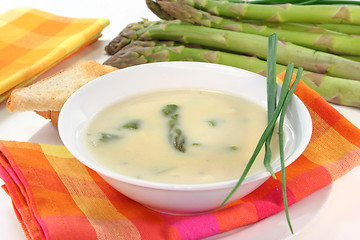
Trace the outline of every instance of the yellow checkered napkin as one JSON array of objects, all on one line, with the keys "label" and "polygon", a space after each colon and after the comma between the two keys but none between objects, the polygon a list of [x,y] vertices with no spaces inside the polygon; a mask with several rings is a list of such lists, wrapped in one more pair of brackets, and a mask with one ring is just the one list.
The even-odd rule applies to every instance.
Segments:
[{"label": "yellow checkered napkin", "polygon": [[101,32],[109,23],[108,19],[71,18],[59,16],[33,8],[18,7],[0,15],[0,102],[4,101],[10,94],[11,90],[17,87],[21,87],[30,83],[34,80],[41,74],[83,47],[95,41],[101,36]]}]

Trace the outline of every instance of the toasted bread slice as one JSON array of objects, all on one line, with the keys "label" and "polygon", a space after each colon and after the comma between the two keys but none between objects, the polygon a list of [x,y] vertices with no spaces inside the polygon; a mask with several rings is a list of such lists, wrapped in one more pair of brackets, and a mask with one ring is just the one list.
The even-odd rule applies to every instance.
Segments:
[{"label": "toasted bread slice", "polygon": [[12,92],[7,102],[7,107],[9,112],[20,111],[49,111],[47,110],[56,111],[60,111],[66,100],[78,89],[82,86],[98,77],[118,69],[113,67],[101,64],[94,61],[80,61],[74,65],[47,78],[41,80],[29,86],[17,89]]},{"label": "toasted bread slice", "polygon": [[60,112],[61,111],[54,111],[50,110],[46,111],[36,111],[35,109],[34,113],[35,112],[41,116],[47,119],[50,119],[52,124],[55,126],[58,126],[58,120]]},{"label": "toasted bread slice", "polygon": [[7,102],[7,107],[9,112],[34,111],[46,118],[51,119],[54,125],[57,125],[57,117],[63,105],[70,96],[79,88],[89,82],[103,75],[118,69],[116,68],[98,63],[94,61],[80,61],[74,65],[51,76],[43,79],[29,86],[17,89],[12,92]]}]

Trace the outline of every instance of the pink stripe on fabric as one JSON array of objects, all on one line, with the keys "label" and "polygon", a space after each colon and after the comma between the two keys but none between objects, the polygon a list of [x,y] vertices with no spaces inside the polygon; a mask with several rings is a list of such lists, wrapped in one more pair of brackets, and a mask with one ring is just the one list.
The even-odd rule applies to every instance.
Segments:
[{"label": "pink stripe on fabric", "polygon": [[[35,224],[40,226],[40,228],[38,228],[41,234],[45,236],[45,239],[49,239],[50,234],[49,231],[48,226],[46,222],[44,222],[42,218],[39,218],[35,217]],[[32,214],[34,214],[33,212],[32,210]]]},{"label": "pink stripe on fabric", "polygon": [[[272,215],[284,209],[284,207],[282,195],[282,190],[281,186],[274,189],[267,195],[263,198],[257,201],[254,201],[253,204],[254,204],[256,209],[257,209],[259,220]],[[288,204],[289,206],[294,203],[296,202],[296,198],[289,188],[287,188],[287,196]]]},{"label": "pink stripe on fabric", "polygon": [[[27,194],[23,192],[25,190],[21,187],[25,185],[23,180],[25,180],[25,182],[27,182],[23,175],[22,174],[21,170],[18,168],[16,163],[14,162],[11,154],[7,149],[5,145],[1,144],[0,147],[3,154],[3,161],[7,162],[6,163],[6,168],[4,169],[10,177],[8,179],[15,182],[19,187],[23,194]],[[26,186],[29,187],[28,183]],[[20,176],[19,174],[20,172]]]},{"label": "pink stripe on fabric", "polygon": [[0,166],[0,178],[6,183],[2,186],[7,186],[5,185],[9,180],[10,182],[11,178],[7,172],[2,166],[1,164]]},{"label": "pink stripe on fabric", "polygon": [[15,182],[15,184],[20,186],[23,185],[21,180],[19,178],[16,173],[11,166],[7,166],[5,169],[5,170],[8,174],[10,176],[8,180],[10,180],[10,179]]},{"label": "pink stripe on fabric", "polygon": [[220,233],[220,227],[218,222],[215,216],[212,213],[208,214],[201,215],[195,216],[190,217],[192,218],[182,218],[184,219],[171,217],[165,214],[161,214],[163,218],[169,225],[173,226],[177,229],[182,240],[192,240],[199,239],[210,236]]}]

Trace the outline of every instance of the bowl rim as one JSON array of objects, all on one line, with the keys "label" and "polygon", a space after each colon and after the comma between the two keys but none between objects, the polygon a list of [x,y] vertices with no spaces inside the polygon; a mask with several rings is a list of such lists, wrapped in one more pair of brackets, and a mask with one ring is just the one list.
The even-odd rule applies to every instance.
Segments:
[{"label": "bowl rim", "polygon": [[[76,147],[68,144],[66,133],[66,115],[69,107],[75,99],[89,88],[94,88],[102,79],[111,78],[115,75],[121,75],[125,72],[132,71],[138,74],[142,68],[171,67],[169,68],[179,66],[185,68],[199,68],[197,69],[215,68],[221,71],[235,71],[240,74],[243,72],[261,78],[266,79],[266,78],[258,74],[239,68],[212,63],[180,61],[175,62],[160,62],[137,65],[117,70],[97,78],[78,89],[65,103],[60,111],[58,123],[58,129],[60,138],[67,149],[75,158],[87,167],[98,173],[101,177],[106,177],[133,185],[150,188],[160,189],[164,189],[172,191],[195,191],[220,189],[229,188],[233,188],[238,181],[238,179],[229,180],[218,182],[191,184],[178,184],[157,182],[138,179],[117,173],[102,166],[100,169],[91,162],[84,160],[83,156]],[[303,135],[301,147],[296,149],[292,155],[296,155],[292,160],[286,159],[285,160],[286,167],[293,162],[300,156],[307,146],[310,141],[312,133],[312,120],[309,112],[304,103],[294,94],[293,99],[304,115],[302,117],[302,122],[307,123],[307,130]],[[244,180],[242,185],[258,180],[268,178],[272,175],[266,170],[262,170],[252,175],[248,175]],[[280,168],[280,164],[277,167],[273,166],[274,171],[277,172]],[[105,107],[113,103],[108,103]],[[241,175],[239,172],[239,179]]]}]

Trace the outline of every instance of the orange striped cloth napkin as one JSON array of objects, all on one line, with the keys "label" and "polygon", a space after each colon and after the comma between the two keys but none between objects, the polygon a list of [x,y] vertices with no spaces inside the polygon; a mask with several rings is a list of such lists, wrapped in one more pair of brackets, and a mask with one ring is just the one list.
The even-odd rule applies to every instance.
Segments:
[{"label": "orange striped cloth napkin", "polygon": [[67,17],[59,16],[33,8],[19,7],[8,11],[0,15],[0,102],[4,101],[9,96],[12,89],[27,85],[33,81],[41,74],[71,55],[83,47],[95,41],[101,36],[101,32],[109,23],[108,19],[71,18]]},{"label": "orange striped cloth napkin", "polygon": [[[280,180],[270,179],[252,193],[220,210],[210,213],[194,216],[173,216],[155,212],[135,202],[119,193],[107,184],[98,174],[84,166],[71,155],[64,146],[58,146],[24,142],[0,141],[0,176],[5,181],[4,189],[12,199],[15,211],[28,239],[64,239],[69,240],[76,239],[122,239],[165,240],[178,239],[185,240],[202,238],[216,234],[256,222],[283,210],[281,184]],[[313,122],[313,132],[311,140],[308,146],[301,156],[286,169],[288,200],[290,205],[302,199],[336,180],[360,164],[360,130],[354,126],[316,93],[301,82],[295,92],[309,109]]]}]

